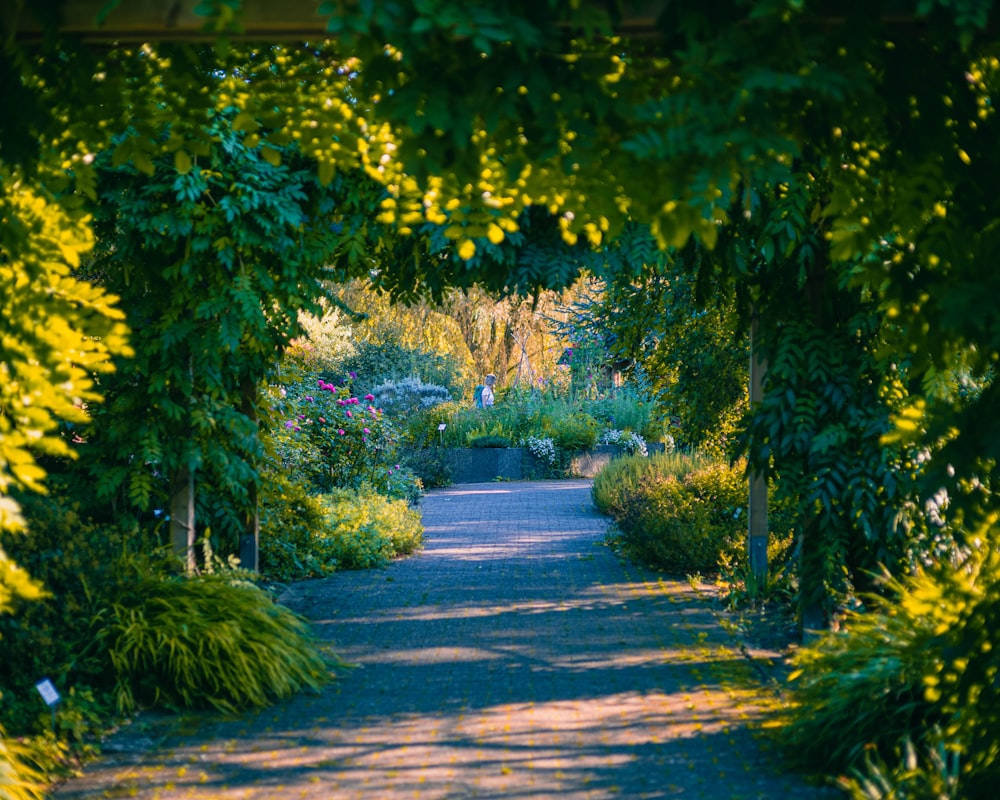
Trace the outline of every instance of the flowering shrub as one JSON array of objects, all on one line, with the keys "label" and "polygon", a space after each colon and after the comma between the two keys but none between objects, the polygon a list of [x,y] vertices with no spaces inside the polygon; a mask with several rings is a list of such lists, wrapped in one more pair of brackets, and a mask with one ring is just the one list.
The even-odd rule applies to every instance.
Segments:
[{"label": "flowering shrub", "polygon": [[546,463],[551,467],[556,464],[557,454],[555,443],[551,437],[543,437],[529,436],[524,440],[524,444],[535,457]]},{"label": "flowering shrub", "polygon": [[615,445],[623,448],[628,454],[645,456],[649,455],[646,443],[642,436],[633,431],[623,431],[615,429],[610,429],[601,434],[597,441],[597,445]]},{"label": "flowering shrub", "polygon": [[374,403],[374,395],[354,396],[351,390],[352,374],[339,385],[319,377],[311,387],[304,381],[288,389],[278,411],[283,414],[282,421],[273,433],[274,449],[283,468],[307,479],[314,491],[325,492],[337,488],[358,488],[366,484],[388,493],[392,477],[401,470],[397,454],[398,443],[395,428]]},{"label": "flowering shrub", "polygon": [[373,391],[376,405],[390,415],[399,415],[430,408],[452,400],[446,387],[425,383],[418,378],[412,377],[398,381],[388,381],[376,387]]}]

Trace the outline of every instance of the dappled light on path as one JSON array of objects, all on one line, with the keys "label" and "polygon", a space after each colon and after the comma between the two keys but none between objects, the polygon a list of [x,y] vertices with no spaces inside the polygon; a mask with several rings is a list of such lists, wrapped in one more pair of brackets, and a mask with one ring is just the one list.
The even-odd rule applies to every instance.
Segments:
[{"label": "dappled light on path", "polygon": [[318,695],[300,695],[272,709],[234,719],[203,718],[191,731],[177,731],[155,755],[106,769],[122,796],[173,798],[681,798],[688,800],[752,800],[784,796],[809,799],[824,794],[783,773],[750,734],[750,724],[775,697],[757,684],[757,676],[699,592],[686,582],[669,580],[622,562],[604,544],[604,521],[590,506],[588,482],[567,482],[459,487],[433,493],[423,500],[427,542],[423,553],[379,571],[345,573],[292,586],[283,600],[313,620],[316,632],[346,661],[357,665]]}]

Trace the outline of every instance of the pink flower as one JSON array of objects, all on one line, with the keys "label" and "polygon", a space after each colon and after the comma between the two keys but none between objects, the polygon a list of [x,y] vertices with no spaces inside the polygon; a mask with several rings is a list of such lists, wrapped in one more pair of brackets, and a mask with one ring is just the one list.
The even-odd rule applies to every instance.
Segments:
[{"label": "pink flower", "polygon": [[370,429],[366,427],[366,428],[363,429],[364,434],[369,434],[371,433]]},{"label": "pink flower", "polygon": [[304,400],[308,402],[313,402],[314,400],[313,396],[308,396],[308,395],[304,397]]},{"label": "pink flower", "polygon": [[346,434],[345,433],[344,429],[340,428],[342,429],[338,429],[338,434],[342,436]]},{"label": "pink flower", "polygon": [[348,402],[352,404],[359,404],[360,401],[356,397],[352,397]]},{"label": "pink flower", "polygon": [[327,384],[326,388],[329,392],[333,393],[337,390],[336,386],[332,384]]},{"label": "pink flower", "polygon": [[326,423],[326,419],[322,416],[318,418],[319,422],[324,424]]},{"label": "pink flower", "polygon": [[364,399],[368,401],[372,401],[375,399],[373,394],[368,394],[366,395],[365,395]]},{"label": "pink flower", "polygon": [[351,411],[349,410],[346,411],[346,416],[350,419],[353,415]]},{"label": "pink flower", "polygon": [[337,401],[337,405],[342,407],[342,406],[346,405],[346,401],[342,399],[338,399]]},{"label": "pink flower", "polygon": [[318,388],[322,390],[327,388],[327,385],[324,380],[320,379],[318,381]]}]

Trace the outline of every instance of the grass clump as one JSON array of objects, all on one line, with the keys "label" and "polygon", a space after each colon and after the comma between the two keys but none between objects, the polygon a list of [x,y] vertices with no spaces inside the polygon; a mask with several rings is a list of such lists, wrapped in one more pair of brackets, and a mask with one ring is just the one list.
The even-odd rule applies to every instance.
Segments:
[{"label": "grass clump", "polygon": [[868,609],[849,613],[840,631],[831,632],[796,653],[791,683],[793,701],[771,729],[788,760],[797,767],[844,776],[839,783],[856,798],[993,798],[1000,773],[1000,654],[994,645],[996,620],[1000,617],[1000,554],[983,549],[958,569],[940,567],[887,583],[888,595],[867,597]]},{"label": "grass clump", "polygon": [[262,590],[250,584],[235,584],[223,576],[165,579],[142,576],[96,620],[95,646],[106,653],[116,679],[115,694],[119,711],[128,712],[143,704],[183,708],[210,707],[225,711],[264,706],[304,689],[317,689],[330,679],[331,662],[320,650],[305,619],[276,603]]}]

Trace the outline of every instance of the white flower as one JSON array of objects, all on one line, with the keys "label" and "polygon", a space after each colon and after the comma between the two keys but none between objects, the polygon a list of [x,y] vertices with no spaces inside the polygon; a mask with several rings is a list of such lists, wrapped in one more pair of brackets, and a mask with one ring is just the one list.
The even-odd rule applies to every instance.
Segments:
[{"label": "white flower", "polygon": [[540,460],[545,461],[550,465],[554,465],[557,456],[554,440],[549,437],[543,437],[527,436],[525,443],[531,453]]},{"label": "white flower", "polygon": [[597,442],[600,445],[616,445],[623,448],[628,454],[646,456],[648,455],[648,449],[645,441],[642,436],[633,431],[622,431],[614,429],[608,429],[599,438]]}]

